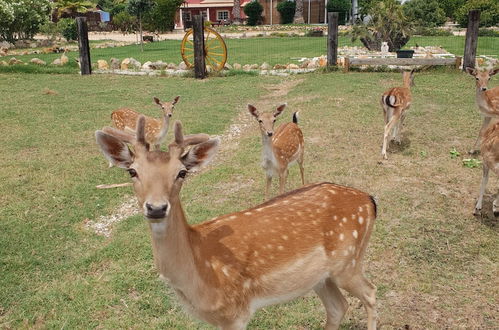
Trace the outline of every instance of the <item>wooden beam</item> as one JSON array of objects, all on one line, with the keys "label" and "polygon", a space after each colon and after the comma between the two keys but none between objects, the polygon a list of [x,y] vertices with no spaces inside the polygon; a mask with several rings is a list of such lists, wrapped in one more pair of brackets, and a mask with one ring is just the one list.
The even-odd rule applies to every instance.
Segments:
[{"label": "wooden beam", "polygon": [[327,50],[328,48],[327,55],[327,66],[336,66],[337,64],[338,37],[338,12],[328,12],[328,33]]},{"label": "wooden beam", "polygon": [[468,24],[466,34],[464,55],[463,64],[463,71],[468,67],[475,68],[475,60],[477,47],[479,27],[480,15],[480,10],[471,10],[468,14]]},{"label": "wooden beam", "polygon": [[81,68],[80,69],[82,75],[87,75],[91,74],[91,65],[89,45],[88,34],[88,29],[86,21],[86,17],[77,17],[76,19],[78,31],[79,58]]},{"label": "wooden beam", "polygon": [[360,65],[421,65],[455,65],[457,59],[453,58],[349,58],[349,66]]},{"label": "wooden beam", "polygon": [[200,79],[204,79],[206,76],[205,55],[204,34],[204,20],[202,15],[194,15],[193,20],[193,26],[194,48],[194,64],[195,78]]}]

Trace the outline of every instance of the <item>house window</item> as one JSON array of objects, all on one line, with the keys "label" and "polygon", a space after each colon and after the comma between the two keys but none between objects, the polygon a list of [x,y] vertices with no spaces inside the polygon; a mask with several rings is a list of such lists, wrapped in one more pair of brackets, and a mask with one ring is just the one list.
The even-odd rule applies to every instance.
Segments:
[{"label": "house window", "polygon": [[207,19],[207,11],[201,11],[201,14],[204,20],[206,21]]},{"label": "house window", "polygon": [[229,18],[229,11],[217,11],[217,20],[228,20]]},{"label": "house window", "polygon": [[191,13],[186,11],[183,11],[182,14],[182,18],[184,22],[187,21],[191,21]]}]

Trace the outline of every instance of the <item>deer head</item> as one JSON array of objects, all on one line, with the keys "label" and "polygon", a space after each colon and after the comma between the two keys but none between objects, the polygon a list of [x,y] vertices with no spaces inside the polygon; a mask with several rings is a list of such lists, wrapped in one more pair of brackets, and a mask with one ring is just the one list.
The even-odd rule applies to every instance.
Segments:
[{"label": "deer head", "polygon": [[160,101],[160,99],[156,97],[153,97],[154,102],[162,109],[164,116],[171,117],[173,114],[174,108],[175,106],[178,102],[180,98],[180,96],[176,96],[173,100],[172,102],[164,102]]},{"label": "deer head", "polygon": [[498,73],[499,72],[499,68],[492,69],[488,70],[484,70],[482,71],[475,68],[467,67],[466,68],[466,72],[471,75],[475,77],[476,81],[476,88],[482,91],[486,91],[487,89],[488,82],[492,76]]},{"label": "deer head", "polygon": [[[97,143],[105,157],[113,164],[128,171],[132,179],[134,190],[145,217],[151,221],[158,222],[167,218],[173,202],[178,202],[178,196],[184,180],[189,172],[195,171],[211,161],[217,150],[219,143],[219,139],[211,139],[205,134],[200,134],[184,136],[182,132],[182,126],[178,120],[175,124],[174,130],[175,140],[170,144],[167,152],[157,150],[151,151],[145,140],[145,119],[142,115],[138,120],[136,137],[131,134],[108,127],[95,133]],[[133,146],[131,150],[128,145]]]},{"label": "deer head", "polygon": [[248,103],[248,110],[251,115],[255,117],[259,124],[259,127],[263,135],[271,137],[274,132],[274,125],[276,121],[277,116],[281,114],[287,105],[288,104],[282,104],[276,108],[275,112],[269,113],[261,113],[252,105]]}]

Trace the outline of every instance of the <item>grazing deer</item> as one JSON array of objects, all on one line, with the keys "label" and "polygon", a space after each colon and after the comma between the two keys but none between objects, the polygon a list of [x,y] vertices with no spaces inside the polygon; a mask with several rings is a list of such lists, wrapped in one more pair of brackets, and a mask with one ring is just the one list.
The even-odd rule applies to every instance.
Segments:
[{"label": "grazing deer", "polygon": [[280,186],[279,190],[280,194],[284,193],[286,181],[289,172],[288,168],[295,161],[299,164],[302,183],[304,186],[304,170],[303,166],[304,152],[304,141],[302,132],[298,125],[297,111],[293,115],[293,122],[281,124],[274,133],[274,126],[277,116],[280,115],[285,108],[286,104],[279,105],[273,113],[261,113],[252,105],[248,104],[248,109],[251,115],[255,117],[258,122],[262,137],[263,150],[262,153],[262,166],[266,174],[265,200],[269,198],[269,192],[273,176],[277,174],[279,177]]},{"label": "grazing deer", "polygon": [[412,98],[410,87],[414,85],[414,70],[407,72],[403,72],[403,87],[394,87],[384,92],[381,99],[381,104],[383,109],[385,122],[383,144],[381,153],[384,159],[387,159],[387,150],[389,143],[388,139],[391,131],[393,129],[391,140],[395,140],[399,144],[401,143],[400,134],[401,128],[406,114],[406,110],[408,110],[411,104]]},{"label": "grazing deer", "polygon": [[[178,103],[180,96],[176,96],[172,102],[162,102],[156,97],[153,98],[154,102],[163,110],[163,116],[162,120],[146,116],[145,117],[146,122],[145,130],[146,142],[155,146],[158,150],[165,139],[169,129],[169,122],[174,110],[175,105]],[[116,127],[121,130],[135,132],[137,120],[142,114],[127,108],[122,108],[113,112],[111,116],[113,122]]]},{"label": "grazing deer", "polygon": [[[489,170],[492,170],[495,174],[499,176],[499,124],[498,120],[494,118],[493,122],[480,134],[481,139],[480,144],[480,149],[483,160],[483,174],[481,183],[479,196],[474,211],[474,215],[480,215],[482,207],[483,197],[488,180]],[[499,193],[493,202],[493,212],[495,217],[499,216]]]},{"label": "grazing deer", "polygon": [[[106,158],[130,173],[139,205],[150,227],[154,260],[161,277],[172,287],[187,310],[197,317],[222,329],[245,329],[253,313],[262,307],[287,301],[302,295],[313,289],[323,302],[327,314],[326,329],[337,329],[348,307],[340,287],[361,300],[367,311],[369,330],[376,327],[375,288],[364,275],[363,260],[376,217],[376,204],[370,195],[355,189],[330,183],[311,184],[245,210],[219,216],[209,221],[193,226],[188,224],[180,199],[180,190],[188,174],[210,162],[217,150],[219,141],[204,134],[184,136],[180,122],[176,122],[174,128],[174,140],[167,151],[149,150],[145,137],[145,120],[140,116],[136,135],[110,128],[95,132],[96,140]],[[127,143],[134,145],[133,152],[128,148]]]},{"label": "grazing deer", "polygon": [[476,78],[476,101],[480,111],[484,118],[479,134],[470,153],[476,153],[481,136],[485,130],[489,125],[491,118],[499,116],[499,86],[491,89],[486,88],[491,77],[499,72],[499,68],[481,71],[473,68],[467,67],[465,71]]}]

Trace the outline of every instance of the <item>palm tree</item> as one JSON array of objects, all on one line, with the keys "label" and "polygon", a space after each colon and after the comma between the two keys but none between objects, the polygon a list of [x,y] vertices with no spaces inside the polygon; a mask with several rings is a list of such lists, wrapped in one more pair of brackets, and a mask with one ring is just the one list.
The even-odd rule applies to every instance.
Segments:
[{"label": "palm tree", "polygon": [[54,8],[56,12],[56,16],[59,18],[64,17],[71,17],[78,16],[78,14],[82,14],[86,13],[89,9],[93,8],[97,5],[90,1],[85,0],[81,1],[75,0],[55,0],[53,4],[53,8]]},{"label": "palm tree", "polygon": [[234,4],[233,8],[232,13],[234,19],[234,23],[237,25],[241,24],[241,9],[240,0],[234,0]]},{"label": "palm tree", "polygon": [[302,24],[304,23],[303,14],[303,0],[295,0],[296,2],[296,8],[293,23],[298,24]]}]

